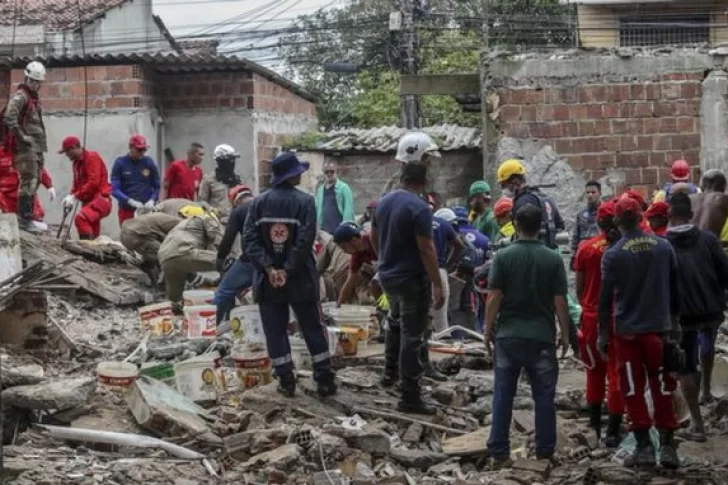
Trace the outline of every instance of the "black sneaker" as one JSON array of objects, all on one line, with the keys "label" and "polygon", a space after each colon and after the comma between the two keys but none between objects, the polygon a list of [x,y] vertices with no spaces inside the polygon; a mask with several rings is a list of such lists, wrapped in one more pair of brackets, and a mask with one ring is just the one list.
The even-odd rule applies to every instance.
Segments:
[{"label": "black sneaker", "polygon": [[435,381],[440,382],[445,382],[449,379],[446,376],[438,371],[432,366],[428,366],[425,370],[424,376]]},{"label": "black sneaker", "polygon": [[677,452],[677,448],[674,439],[673,431],[660,430],[660,449],[659,460],[662,467],[669,469],[677,469],[680,465],[680,461]]},{"label": "black sneaker", "polygon": [[277,390],[278,392],[286,397],[291,398],[295,396],[296,384],[295,376],[292,374],[287,374],[279,377],[279,382]]},{"label": "black sneaker", "polygon": [[337,386],[333,378],[329,378],[331,379],[326,379],[321,381],[317,383],[317,391],[320,397],[329,397],[335,395],[337,392]]},{"label": "black sneaker", "polygon": [[433,415],[437,414],[437,408],[421,399],[423,398],[411,399],[405,399],[404,397],[398,402],[397,409],[401,412],[411,414]]},{"label": "black sneaker", "polygon": [[622,439],[622,415],[610,414],[608,420],[607,430],[604,443],[607,448],[613,449],[620,446]]},{"label": "black sneaker", "polygon": [[394,385],[399,382],[399,378],[398,373],[390,370],[385,370],[384,374],[383,374],[380,382],[383,387],[388,388]]},{"label": "black sneaker", "polygon": [[655,453],[655,449],[650,438],[649,430],[643,431],[634,431],[634,435],[636,439],[636,445],[633,453],[624,460],[624,466],[628,468],[638,467],[639,468],[653,468],[656,464]]}]

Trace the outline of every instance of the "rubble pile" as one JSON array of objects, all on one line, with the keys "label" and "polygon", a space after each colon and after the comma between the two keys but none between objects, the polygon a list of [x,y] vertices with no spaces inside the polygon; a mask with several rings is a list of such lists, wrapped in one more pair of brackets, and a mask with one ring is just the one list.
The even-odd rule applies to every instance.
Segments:
[{"label": "rubble pile", "polygon": [[[174,380],[157,380],[141,374],[126,393],[96,383],[96,365],[102,361],[177,363],[208,353],[215,339],[187,339],[179,336],[148,339],[143,335],[136,310],[103,305],[89,295],[71,300],[54,295],[50,301],[51,328],[47,348],[30,351],[6,348],[0,353],[4,430],[5,484],[110,484],[147,483],[177,485],[224,483],[271,484],[460,484],[519,484],[728,483],[728,461],[722,453],[728,428],[728,396],[703,408],[711,434],[708,443],[681,443],[680,451],[685,467],[669,476],[660,471],[647,475],[623,468],[618,460],[628,452],[629,437],[618,451],[604,449],[588,426],[583,392],[584,376],[581,363],[572,356],[562,361],[556,400],[558,415],[558,461],[535,460],[534,445],[535,422],[529,384],[521,382],[515,399],[511,437],[513,465],[498,470],[489,462],[485,445],[489,431],[494,377],[489,359],[484,356],[432,354],[438,368],[450,377],[442,383],[425,379],[426,393],[438,406],[437,416],[408,415],[396,412],[397,390],[382,388],[379,381],[383,368],[382,348],[372,342],[357,355],[335,357],[340,393],[327,399],[319,399],[310,371],[300,368],[296,399],[288,399],[277,393],[275,381],[243,390],[231,383],[211,402],[194,402],[175,387]],[[723,365],[716,365],[716,378],[728,381]],[[726,334],[719,337],[719,353],[728,350]],[[215,349],[224,357],[230,350],[216,344]],[[232,365],[228,357],[221,358],[223,369]]]}]

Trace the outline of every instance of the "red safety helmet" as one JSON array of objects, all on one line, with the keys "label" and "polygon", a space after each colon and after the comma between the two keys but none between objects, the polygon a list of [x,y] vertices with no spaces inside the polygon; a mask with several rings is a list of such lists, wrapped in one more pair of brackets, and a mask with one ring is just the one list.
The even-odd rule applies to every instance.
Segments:
[{"label": "red safety helmet", "polygon": [[690,167],[688,163],[684,160],[680,159],[673,162],[671,170],[671,176],[673,181],[680,182],[688,181],[690,178]]},{"label": "red safety helmet", "polygon": [[234,206],[237,201],[240,197],[248,196],[252,196],[252,191],[248,186],[244,185],[238,185],[230,190],[229,195],[229,199],[230,203]]}]

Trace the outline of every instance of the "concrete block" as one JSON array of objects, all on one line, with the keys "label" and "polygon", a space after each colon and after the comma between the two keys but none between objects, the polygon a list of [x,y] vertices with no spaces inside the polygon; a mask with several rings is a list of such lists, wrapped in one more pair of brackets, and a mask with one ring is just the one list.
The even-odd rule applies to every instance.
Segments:
[{"label": "concrete block", "polygon": [[22,261],[18,222],[15,214],[0,214],[0,281],[4,281],[22,270]]},{"label": "concrete block", "polygon": [[16,345],[28,348],[36,348],[45,344],[48,331],[47,327],[48,319],[47,315],[48,309],[47,296],[45,292],[28,291],[22,292],[15,296],[10,306],[0,313],[0,344]]}]

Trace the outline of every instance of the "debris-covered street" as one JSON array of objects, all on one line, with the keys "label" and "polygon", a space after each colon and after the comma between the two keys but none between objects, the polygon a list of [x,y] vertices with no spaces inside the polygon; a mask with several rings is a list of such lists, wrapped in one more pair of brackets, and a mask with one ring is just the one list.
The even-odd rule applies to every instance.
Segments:
[{"label": "debris-covered street", "polygon": [[[4,467],[7,484],[112,484],[145,483],[183,485],[214,483],[365,484],[492,484],[641,483],[667,484],[728,483],[728,463],[722,450],[728,442],[728,395],[703,408],[710,433],[708,443],[681,443],[679,450],[685,466],[673,473],[658,470],[646,476],[621,466],[620,459],[628,453],[629,437],[615,454],[597,442],[585,412],[583,364],[571,355],[561,362],[556,402],[558,417],[557,461],[535,460],[533,448],[534,416],[528,383],[520,384],[514,405],[511,466],[495,470],[488,459],[485,445],[490,422],[493,377],[490,361],[479,342],[465,343],[463,355],[432,352],[437,368],[449,377],[442,383],[425,379],[425,391],[438,404],[437,416],[423,416],[396,412],[397,390],[380,387],[384,347],[373,340],[352,356],[343,356],[339,346],[334,360],[340,390],[334,397],[319,398],[305,362],[298,369],[299,384],[295,400],[276,393],[275,381],[242,390],[229,355],[215,367],[214,399],[197,405],[181,394],[172,373],[164,375],[162,363],[177,363],[202,356],[217,344],[215,339],[188,339],[180,334],[151,338],[143,332],[136,306],[116,306],[80,288],[71,291],[65,288],[49,298],[47,334],[32,348],[2,347],[2,397],[4,409]],[[126,380],[97,382],[98,363],[126,360],[142,366],[141,375],[125,390]],[[82,260],[88,273],[96,271],[144,293],[142,273],[116,263],[104,265]],[[728,391],[728,353],[717,356],[715,393]],[[726,334],[719,336],[719,350],[728,351]],[[158,380],[145,376],[145,369],[156,369]]]}]

